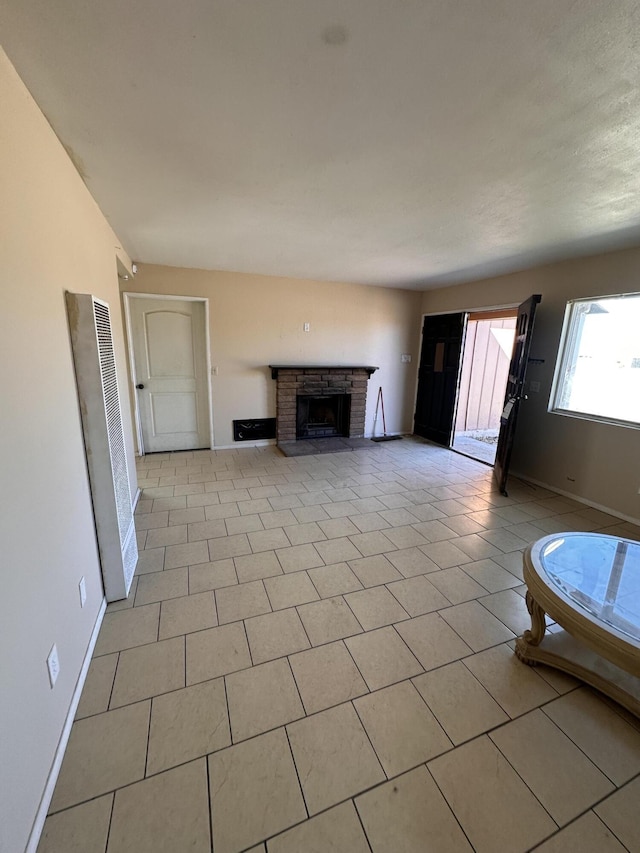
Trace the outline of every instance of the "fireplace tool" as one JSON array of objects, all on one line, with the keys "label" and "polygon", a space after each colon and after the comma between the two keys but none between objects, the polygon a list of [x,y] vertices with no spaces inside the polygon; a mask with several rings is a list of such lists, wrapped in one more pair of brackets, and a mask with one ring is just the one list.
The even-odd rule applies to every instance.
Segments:
[{"label": "fireplace tool", "polygon": [[[379,388],[375,412],[373,430],[374,434],[371,440],[377,442],[399,440],[403,437],[399,435],[387,435],[386,428],[386,423],[382,387],[380,386]],[[378,419],[378,415],[379,409],[381,409],[383,426],[383,436],[375,436],[375,430]]]}]

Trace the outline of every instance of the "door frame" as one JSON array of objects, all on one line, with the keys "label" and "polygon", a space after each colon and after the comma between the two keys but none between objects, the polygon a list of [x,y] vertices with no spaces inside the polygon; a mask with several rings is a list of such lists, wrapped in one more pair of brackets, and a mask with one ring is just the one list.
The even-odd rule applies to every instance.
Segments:
[{"label": "door frame", "polygon": [[[505,303],[493,306],[483,306],[471,308],[461,308],[436,311],[422,312],[420,322],[420,351],[418,355],[415,377],[415,390],[413,408],[413,412],[415,415],[418,393],[419,369],[422,352],[422,331],[426,317],[440,316],[444,315],[461,313],[465,315],[465,330],[462,341],[462,347],[458,375],[455,407],[454,410],[454,425],[457,411],[460,387],[460,381],[462,366],[462,358],[466,333],[466,327],[469,315],[474,314],[499,312],[508,310],[517,309],[521,303],[516,301],[515,303]],[[447,448],[465,457],[466,455],[454,449],[451,443]]]},{"label": "door frame", "polygon": [[204,321],[207,401],[209,428],[209,438],[210,448],[214,450],[213,408],[212,403],[212,373],[211,360],[209,299],[204,297],[183,296],[149,293],[123,292],[124,313],[129,365],[130,396],[132,400],[136,438],[138,456],[145,456],[142,428],[137,396],[133,391],[135,384],[135,359],[133,343],[131,308],[131,299],[150,299],[170,301],[199,302],[204,303]]}]

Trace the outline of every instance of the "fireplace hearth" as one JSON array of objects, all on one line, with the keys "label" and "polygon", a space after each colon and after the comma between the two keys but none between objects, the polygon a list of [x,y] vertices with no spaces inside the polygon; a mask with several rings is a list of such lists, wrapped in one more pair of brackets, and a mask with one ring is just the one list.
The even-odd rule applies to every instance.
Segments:
[{"label": "fireplace hearth", "polygon": [[271,365],[272,377],[277,382],[276,401],[276,435],[278,445],[306,439],[322,439],[340,437],[347,439],[364,437],[368,379],[377,367],[367,366]]}]

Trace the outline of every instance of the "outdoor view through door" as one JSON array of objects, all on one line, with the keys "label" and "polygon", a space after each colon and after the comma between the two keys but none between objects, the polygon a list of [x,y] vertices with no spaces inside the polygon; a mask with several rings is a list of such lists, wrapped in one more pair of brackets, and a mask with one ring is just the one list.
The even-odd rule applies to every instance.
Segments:
[{"label": "outdoor view through door", "polygon": [[504,311],[473,313],[468,315],[467,326],[462,357],[453,442],[453,449],[492,465],[494,462],[511,356],[513,348],[517,309],[508,309]]}]

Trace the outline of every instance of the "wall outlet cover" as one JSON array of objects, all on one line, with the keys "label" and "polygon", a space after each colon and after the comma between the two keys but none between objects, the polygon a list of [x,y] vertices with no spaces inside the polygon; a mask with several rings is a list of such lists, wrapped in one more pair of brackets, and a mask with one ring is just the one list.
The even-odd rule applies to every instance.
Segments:
[{"label": "wall outlet cover", "polygon": [[411,363],[412,358],[411,354],[402,354],[401,357],[401,363]]}]

